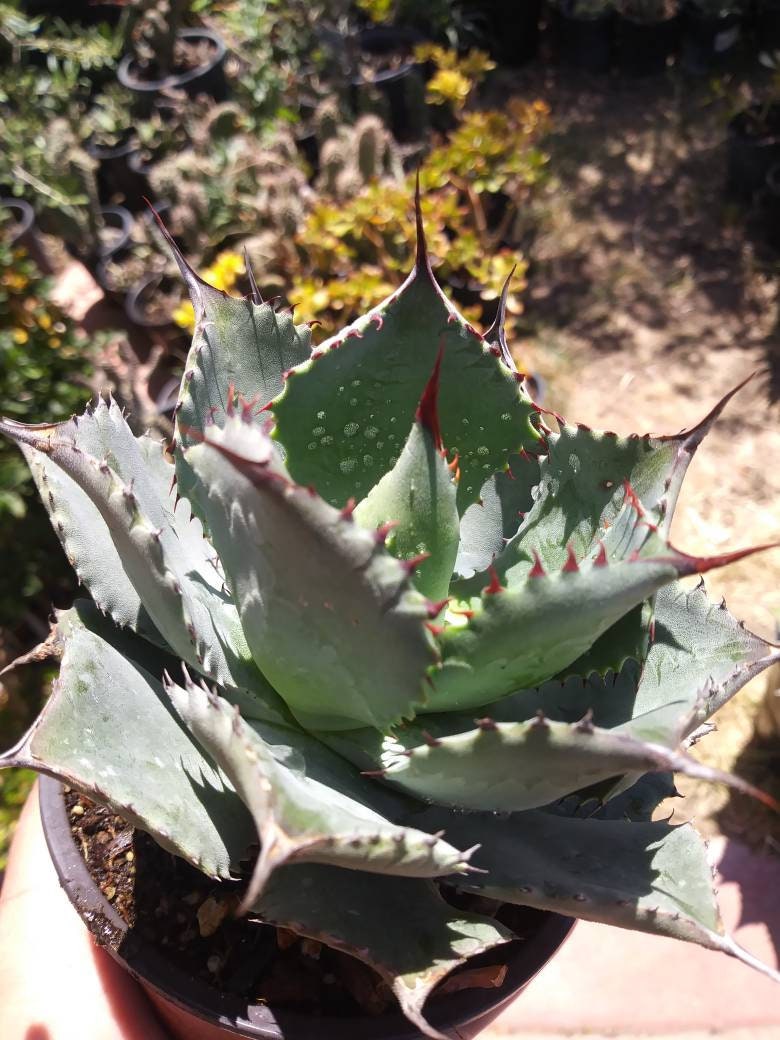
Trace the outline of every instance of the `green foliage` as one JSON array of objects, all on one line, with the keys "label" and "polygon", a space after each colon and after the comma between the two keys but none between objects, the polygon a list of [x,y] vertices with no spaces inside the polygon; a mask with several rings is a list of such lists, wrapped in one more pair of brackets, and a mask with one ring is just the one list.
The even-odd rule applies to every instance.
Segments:
[{"label": "green foliage", "polygon": [[[85,339],[77,334],[72,323],[47,297],[51,287],[24,250],[2,239],[0,243],[0,407],[6,415],[20,420],[35,414],[43,421],[59,421],[82,409],[90,395],[91,351]],[[4,563],[3,593],[0,597],[0,624],[13,628],[24,610],[23,602],[36,599],[42,591],[63,588],[72,595],[72,585],[29,474],[21,456],[10,445],[0,446],[0,542]],[[42,613],[48,613],[48,603],[43,604]]]}]

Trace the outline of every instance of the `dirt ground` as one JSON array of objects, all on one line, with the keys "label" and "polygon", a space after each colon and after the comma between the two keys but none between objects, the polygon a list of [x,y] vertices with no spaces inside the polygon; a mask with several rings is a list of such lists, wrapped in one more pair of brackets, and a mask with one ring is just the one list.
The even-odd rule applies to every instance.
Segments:
[{"label": "dirt ground", "polygon": [[[532,213],[538,231],[529,243],[531,266],[526,304],[527,340],[517,345],[520,360],[545,377],[549,404],[575,420],[620,432],[673,433],[700,420],[723,394],[754,371],[757,377],[735,398],[704,443],[689,470],[672,529],[672,542],[690,552],[708,553],[780,539],[780,347],[778,328],[778,257],[762,242],[760,214],[730,204],[725,195],[727,105],[717,97],[718,84],[687,81],[675,74],[644,81],[572,79],[548,69],[523,74],[521,90],[534,90],[551,105],[554,130],[550,145],[552,180]],[[780,743],[772,750],[752,743],[754,719],[768,679],[756,680],[718,715],[718,731],[697,746],[696,753],[711,765],[747,772],[771,787],[780,776]],[[780,548],[707,575],[707,589],[759,634],[772,639],[780,619]],[[766,812],[711,786],[688,782],[679,784],[687,799],[675,803],[675,820],[695,818],[704,831],[724,829],[780,851],[780,827]]]}]

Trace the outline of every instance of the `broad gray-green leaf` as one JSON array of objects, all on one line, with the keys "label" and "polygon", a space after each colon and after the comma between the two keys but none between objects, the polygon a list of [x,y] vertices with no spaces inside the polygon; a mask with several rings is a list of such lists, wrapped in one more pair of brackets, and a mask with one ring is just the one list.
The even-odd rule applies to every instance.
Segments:
[{"label": "broad gray-green leaf", "polygon": [[355,509],[354,520],[369,530],[381,529],[389,523],[394,525],[386,540],[387,550],[402,560],[410,560],[424,554],[428,557],[419,563],[415,573],[415,587],[434,601],[446,599],[459,543],[459,519],[456,502],[457,490],[441,440],[437,403],[439,372],[442,358],[440,354],[420,403],[413,425],[396,464],[371,490]]},{"label": "broad gray-green leaf", "polygon": [[79,449],[98,459],[108,458],[125,481],[142,477],[138,446],[119,408],[112,399],[108,404],[100,397],[92,410],[88,408],[82,416],[61,423],[27,426],[8,420],[0,423],[0,430],[17,443],[26,459],[44,505],[66,553],[80,580],[90,592],[98,605],[120,625],[129,627],[154,638],[154,626],[143,608],[140,597],[125,570],[124,565],[98,509],[86,493],[52,460],[44,449],[53,437],[71,441]]},{"label": "broad gray-green leaf", "polygon": [[426,625],[429,604],[411,585],[409,568],[386,552],[381,539],[356,525],[349,513],[334,509],[310,489],[294,484],[285,473],[271,441],[260,430],[236,420],[221,431],[211,430],[205,442],[189,450],[186,457],[206,490],[205,504],[210,532],[231,583],[248,643],[259,667],[305,728],[327,730],[369,725],[384,729],[411,713],[424,698],[424,675],[436,655]]},{"label": "broad gray-green leaf", "polygon": [[487,872],[457,879],[456,886],[502,901],[534,907],[597,922],[681,939],[732,955],[779,981],[780,974],[757,961],[723,932],[705,845],[691,825],[675,826],[660,822],[635,823],[563,817],[542,812],[518,813],[506,818],[483,814],[455,815],[433,810],[410,818],[416,826],[446,826],[452,839],[480,844],[474,863]]},{"label": "broad gray-green leaf", "polygon": [[[99,438],[97,444],[70,436],[73,424],[91,432],[95,424],[89,415],[64,425],[39,428],[4,422],[0,429],[38,455],[45,456],[49,467],[58,469],[88,500],[95,512],[89,531],[107,531],[123,571],[160,635],[183,660],[221,683],[250,689],[260,680],[246,645],[236,610],[227,593],[220,588],[221,580],[202,547],[194,558],[189,555],[191,536],[181,537],[171,501],[161,499],[157,471],[147,469],[144,454],[115,406],[95,410],[110,423],[113,439]],[[100,532],[94,546],[100,554],[106,540]],[[88,448],[100,446],[104,453],[94,456]],[[83,541],[83,552],[90,553],[89,540]],[[92,557],[95,569],[101,565],[101,557]]]},{"label": "broad gray-green leaf", "polygon": [[[772,799],[742,780],[699,763],[678,747],[690,716],[687,706],[671,703],[610,730],[595,727],[588,717],[575,724],[552,721],[542,717],[519,723],[498,723],[486,718],[473,730],[439,738],[434,731],[427,743],[408,749],[387,747],[383,756],[383,778],[418,797],[456,808],[479,810],[518,811],[542,807],[578,790],[623,774],[676,771],[701,779],[727,784],[775,807]],[[403,730],[396,734],[403,741]]]},{"label": "broad gray-green leaf", "polygon": [[[470,505],[461,518],[460,531],[460,543],[454,571],[457,578],[468,578],[479,572],[484,572],[516,534],[525,514],[533,507],[532,491],[539,484],[540,474],[539,457],[524,452],[510,456],[506,471],[492,475],[482,486],[479,501]],[[454,585],[452,593],[457,594],[458,585]]]},{"label": "broad gray-green leaf", "polygon": [[534,565],[524,562],[524,579],[517,574],[509,588],[504,588],[495,570],[481,595],[451,604],[444,627],[437,635],[443,661],[431,671],[432,688],[423,711],[456,711],[485,705],[519,688],[535,686],[559,673],[584,654],[603,633],[659,589],[681,576],[722,566],[767,547],[758,547],[712,557],[696,558],[680,552],[664,541],[654,526],[647,526],[636,511],[632,496],[605,535],[596,554],[579,566],[571,553],[559,573],[547,573],[537,555]]},{"label": "broad gray-green leaf", "polygon": [[60,674],[42,714],[18,746],[0,758],[0,766],[23,766],[49,774],[105,804],[154,837],[165,848],[211,876],[228,878],[255,838],[251,816],[211,758],[193,740],[172,709],[160,681],[148,668],[158,668],[164,658],[152,647],[128,633],[115,630],[91,604],[81,603],[58,618],[65,649]]},{"label": "broad gray-green leaf", "polygon": [[[189,681],[185,689],[170,681],[165,688],[188,729],[225,772],[251,812],[260,838],[261,852],[243,903],[245,910],[254,904],[275,870],[288,863],[310,861],[372,872],[411,877],[436,877],[465,870],[468,857],[436,836],[398,826],[373,808],[369,782],[309,738],[258,723],[250,726],[223,698]],[[287,744],[293,754],[284,762],[274,754],[273,746]]]},{"label": "broad gray-green leaf", "polygon": [[535,552],[546,570],[559,570],[566,562],[570,551],[578,562],[594,554],[599,540],[605,538],[629,497],[646,522],[657,525],[661,535],[667,535],[684,475],[697,448],[730,399],[741,387],[737,387],[722,399],[705,419],[691,430],[672,437],[632,436],[626,438],[561,421],[559,434],[548,435],[548,456],[541,461],[541,476],[533,507],[524,520],[517,534],[495,561],[495,568],[502,582],[510,586],[523,578]]},{"label": "broad gray-green leaf", "polygon": [[432,884],[423,880],[381,876],[326,866],[303,864],[282,868],[274,874],[253,910],[265,921],[286,928],[358,958],[373,967],[393,990],[406,1016],[427,1036],[439,1040],[449,1040],[426,1021],[423,1005],[436,985],[464,961],[513,939],[511,931],[487,917],[461,911],[445,903]]},{"label": "broad gray-green leaf", "polygon": [[540,436],[531,423],[532,404],[512,372],[445,299],[430,270],[420,229],[418,233],[418,262],[406,282],[390,297],[318,348],[310,360],[293,371],[273,409],[278,422],[276,433],[285,448],[291,477],[301,484],[312,484],[329,503],[342,507],[351,496],[360,499],[393,467],[440,348],[444,348],[440,392],[442,439],[451,455],[458,454],[461,476],[458,488],[459,511],[478,500],[485,478],[504,468],[510,455],[521,448],[534,449]]}]

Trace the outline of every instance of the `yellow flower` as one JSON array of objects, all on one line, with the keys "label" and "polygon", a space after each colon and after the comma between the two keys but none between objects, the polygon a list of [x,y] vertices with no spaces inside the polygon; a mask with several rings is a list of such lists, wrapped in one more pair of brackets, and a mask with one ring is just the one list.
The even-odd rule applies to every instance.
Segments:
[{"label": "yellow flower", "polygon": [[193,304],[189,301],[183,301],[172,313],[172,318],[175,324],[191,333],[194,333],[195,327],[195,314]]},{"label": "yellow flower", "polygon": [[14,342],[19,345],[22,345],[28,342],[29,336],[25,329],[18,327],[13,330],[12,335]]},{"label": "yellow flower", "polygon": [[54,336],[49,338],[48,344],[50,348],[55,349],[60,348],[62,341],[58,336]]},{"label": "yellow flower", "polygon": [[51,316],[46,312],[39,314],[37,319],[39,327],[45,331],[50,330],[53,324]]},{"label": "yellow flower", "polygon": [[463,106],[470,92],[472,85],[471,81],[459,71],[452,69],[441,69],[429,81],[427,89],[427,100],[433,104],[444,104],[450,102],[457,109]]}]

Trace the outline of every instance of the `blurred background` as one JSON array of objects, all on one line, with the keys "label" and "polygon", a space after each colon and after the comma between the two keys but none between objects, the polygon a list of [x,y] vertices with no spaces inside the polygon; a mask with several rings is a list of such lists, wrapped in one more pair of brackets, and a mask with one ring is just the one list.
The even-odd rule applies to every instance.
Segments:
[{"label": "blurred background", "polygon": [[[494,320],[503,283],[509,278],[507,336],[518,366],[543,404],[597,428],[670,434],[699,420],[724,393],[754,370],[759,374],[731,405],[692,465],[672,534],[687,551],[709,552],[777,539],[780,526],[780,328],[780,0],[487,0],[124,0],[29,0],[0,6],[0,413],[29,422],[54,421],[81,410],[96,392],[112,391],[136,428],[167,438],[194,314],[145,198],[150,200],[192,264],[213,285],[233,294],[248,293],[247,256],[263,297],[315,324],[315,340],[323,339],[393,291],[409,269],[413,250],[413,187],[419,169],[427,236],[438,277],[460,309],[482,330]],[[0,445],[0,669],[45,639],[53,607],[68,606],[78,587],[21,459],[12,446]],[[695,749],[702,759],[780,793],[780,677],[771,673],[755,682],[723,710],[718,731]],[[780,855],[780,825],[759,806],[717,788],[686,782],[674,813],[713,835],[724,834],[770,856]],[[712,576],[708,588],[759,633],[772,639],[780,616],[780,553],[742,562]],[[0,676],[0,747],[12,744],[36,715],[52,680],[50,666],[34,662]],[[0,871],[30,776],[21,770],[0,773]]]}]

